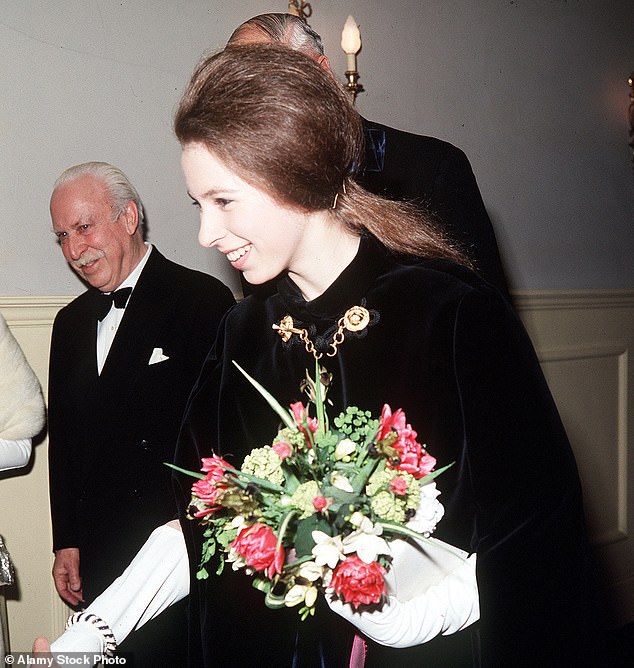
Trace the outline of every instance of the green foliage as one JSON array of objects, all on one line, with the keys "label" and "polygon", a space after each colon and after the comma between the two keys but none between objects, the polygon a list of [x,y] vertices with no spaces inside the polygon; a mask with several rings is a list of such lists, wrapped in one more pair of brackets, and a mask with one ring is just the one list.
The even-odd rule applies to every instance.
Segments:
[{"label": "green foliage", "polygon": [[364,411],[352,405],[334,419],[333,423],[338,430],[348,438],[357,443],[366,444],[372,441],[378,430],[379,420],[373,418],[370,411]]}]

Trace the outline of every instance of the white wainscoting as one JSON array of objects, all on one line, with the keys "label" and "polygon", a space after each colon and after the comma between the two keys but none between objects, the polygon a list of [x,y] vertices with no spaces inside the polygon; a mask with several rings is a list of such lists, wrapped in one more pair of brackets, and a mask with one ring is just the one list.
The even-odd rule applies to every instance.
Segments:
[{"label": "white wainscoting", "polygon": [[600,573],[605,581],[601,583],[608,619],[616,625],[634,620],[634,456],[630,453],[634,426],[633,392],[634,386],[634,290],[618,291],[590,291],[519,293],[515,295],[515,303],[533,341],[574,449],[583,485],[588,526]]},{"label": "white wainscoting", "polygon": [[[634,620],[634,457],[629,453],[634,427],[633,420],[634,290],[621,291],[559,291],[519,292],[514,295],[518,311],[534,343],[573,445],[583,484],[590,535],[604,583],[602,587],[607,614],[614,625]],[[12,650],[28,650],[35,635],[44,634],[55,636],[63,627],[66,610],[55,593],[50,575],[52,561],[48,498],[46,441],[36,444],[32,465],[20,474],[0,474],[0,530],[16,562],[19,584],[18,592],[11,592],[7,602]],[[71,298],[54,296],[16,297],[0,297],[0,308],[45,388],[51,327],[55,314]]]},{"label": "white wainscoting", "polygon": [[[48,495],[47,439],[35,441],[31,462],[24,471],[0,473],[0,530],[11,553],[17,573],[17,587],[5,588],[9,628],[11,651],[29,651],[36,635],[55,637],[62,631],[68,610],[55,591],[51,577],[52,545]],[[55,314],[72,298],[49,296],[11,297],[0,296],[0,309],[38,377],[46,394],[48,360],[52,325]]]}]

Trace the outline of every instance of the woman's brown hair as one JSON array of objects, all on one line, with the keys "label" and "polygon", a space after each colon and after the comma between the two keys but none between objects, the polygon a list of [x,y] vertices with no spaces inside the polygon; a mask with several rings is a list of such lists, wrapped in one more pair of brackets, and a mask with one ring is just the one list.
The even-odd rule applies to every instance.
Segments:
[{"label": "woman's brown hair", "polygon": [[175,132],[181,144],[201,143],[236,174],[280,203],[306,211],[327,210],[332,217],[355,233],[370,232],[391,250],[403,254],[445,258],[467,263],[434,226],[430,218],[410,204],[383,199],[366,191],[354,181],[354,175],[363,161],[363,131],[361,118],[352,105],[349,95],[333,78],[306,55],[277,44],[252,44],[228,47],[223,51],[203,59],[196,68],[179,104],[174,121]]}]

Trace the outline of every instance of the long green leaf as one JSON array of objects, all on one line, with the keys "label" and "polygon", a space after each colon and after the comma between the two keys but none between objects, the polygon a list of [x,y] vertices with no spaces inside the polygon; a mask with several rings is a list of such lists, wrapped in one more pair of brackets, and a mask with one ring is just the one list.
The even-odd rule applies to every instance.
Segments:
[{"label": "long green leaf", "polygon": [[282,405],[259,383],[254,379],[234,360],[232,360],[233,363],[266,400],[269,405],[279,416],[289,429],[297,430],[297,427],[290,412],[282,407]]},{"label": "long green leaf", "polygon": [[315,363],[315,397],[316,417],[317,417],[319,433],[324,435],[326,426],[325,423],[324,399],[322,395],[322,390],[319,361],[316,358]]},{"label": "long green leaf", "polygon": [[420,480],[421,486],[423,486],[429,483],[444,472],[453,466],[456,462],[452,462],[445,466],[426,475]]},{"label": "long green leaf", "polygon": [[277,553],[280,550],[284,536],[290,522],[294,516],[298,514],[297,510],[293,509],[288,512],[284,518],[281,524],[278,532],[276,548],[275,552]]},{"label": "long green leaf", "polygon": [[387,534],[395,534],[406,537],[412,538],[418,541],[428,543],[454,556],[461,561],[467,561],[462,557],[441,544],[437,541],[432,539],[401,524],[393,522],[384,521],[379,519],[375,523],[381,525]]},{"label": "long green leaf", "polygon": [[166,462],[162,462],[167,466],[173,469],[190,476],[196,478],[201,479],[205,479],[206,475],[202,473],[198,472],[194,472],[184,469],[173,464]]},{"label": "long green leaf", "polygon": [[245,479],[250,482],[252,482],[265,489],[280,493],[286,492],[285,488],[269,481],[256,476],[234,468],[225,465],[224,470],[230,473],[234,474],[238,477],[237,484],[243,483],[244,481],[239,479]]}]

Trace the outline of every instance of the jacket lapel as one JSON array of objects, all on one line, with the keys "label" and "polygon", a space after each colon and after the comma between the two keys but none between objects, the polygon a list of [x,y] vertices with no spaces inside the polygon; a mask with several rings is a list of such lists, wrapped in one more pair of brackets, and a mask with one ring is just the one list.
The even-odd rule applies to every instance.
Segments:
[{"label": "jacket lapel", "polygon": [[76,365],[78,369],[80,377],[85,377],[90,379],[92,384],[98,379],[96,346],[97,336],[97,320],[96,316],[97,308],[96,303],[100,296],[97,290],[91,289],[88,295],[83,309],[78,316],[74,325],[76,334],[73,348],[73,352],[77,360]]},{"label": "jacket lapel", "polygon": [[137,375],[147,366],[155,342],[160,340],[161,332],[172,309],[172,293],[166,284],[163,268],[165,261],[157,249],[153,248],[147,263],[142,272],[133,291],[102,371],[100,379],[104,390],[121,394],[123,382],[128,387],[133,386]]}]

